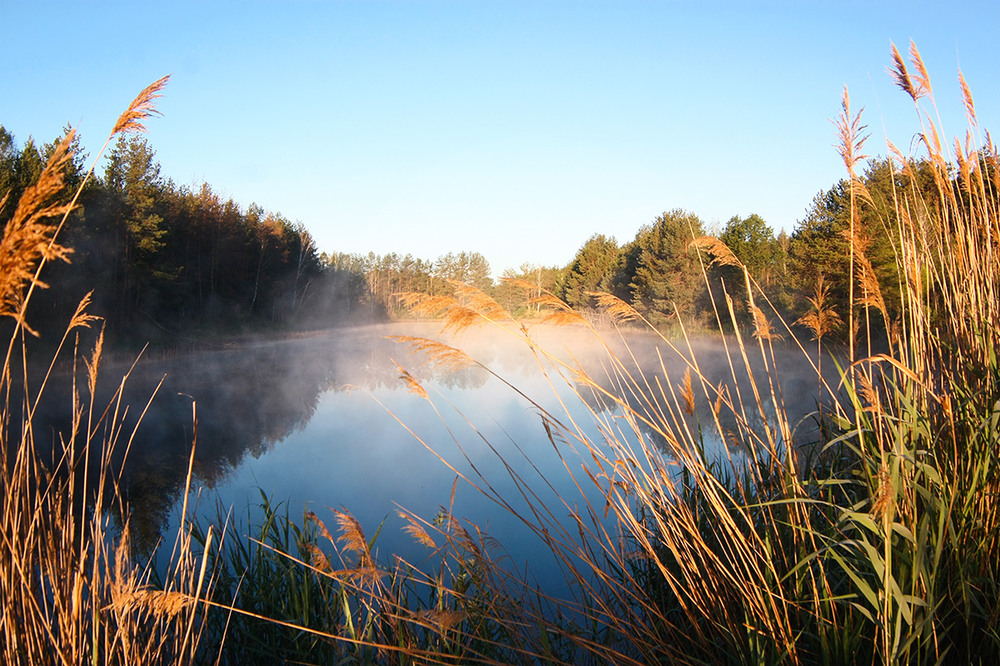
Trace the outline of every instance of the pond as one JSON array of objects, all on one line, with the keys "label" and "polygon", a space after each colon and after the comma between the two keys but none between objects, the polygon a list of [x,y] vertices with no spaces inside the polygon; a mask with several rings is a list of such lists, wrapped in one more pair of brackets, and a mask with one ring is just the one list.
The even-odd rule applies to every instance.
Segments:
[{"label": "pond", "polygon": [[[439,323],[403,323],[341,330],[295,339],[241,344],[233,348],[141,360],[125,383],[131,423],[154,396],[128,445],[126,426],[116,448],[129,450],[120,485],[130,508],[133,533],[147,546],[176,529],[192,442],[195,446],[193,488],[198,489],[196,512],[206,521],[230,510],[243,525],[254,521],[263,491],[298,523],[308,508],[334,529],[332,509],[350,511],[358,520],[385,560],[395,553],[418,565],[428,552],[404,531],[400,507],[429,520],[451,504],[454,515],[474,522],[503,546],[514,565],[547,582],[559,577],[551,556],[517,516],[530,514],[522,489],[530,488],[558,521],[568,516],[571,507],[590,502],[598,515],[605,507],[604,495],[581,467],[592,458],[575,440],[576,434],[600,445],[610,431],[632,442],[642,435],[658,445],[656,433],[628,427],[621,408],[602,404],[599,395],[559,363],[584,368],[601,388],[611,388],[607,351],[591,332],[580,328],[534,327],[530,335],[558,360],[554,364],[508,331],[468,330],[457,336],[441,334]],[[681,386],[687,364],[656,337],[631,334],[627,351],[609,330],[608,340],[629,366],[644,368],[651,386]],[[801,351],[780,349],[786,410],[798,418],[816,408],[817,381]],[[737,350],[702,340],[695,351],[700,367],[713,385],[728,384],[731,392],[748,391]],[[463,349],[486,367],[441,368],[428,364],[428,354],[412,352],[399,335],[440,340]],[[699,423],[710,433],[711,401],[700,394],[695,413],[681,417],[694,430]],[[709,456],[724,453],[718,436],[704,436]],[[404,368],[419,382],[426,398],[400,377]],[[105,378],[120,376],[127,367],[104,368]],[[662,409],[665,398],[638,409]],[[495,496],[509,503],[509,509],[498,506]],[[728,359],[737,358],[735,373]]]}]

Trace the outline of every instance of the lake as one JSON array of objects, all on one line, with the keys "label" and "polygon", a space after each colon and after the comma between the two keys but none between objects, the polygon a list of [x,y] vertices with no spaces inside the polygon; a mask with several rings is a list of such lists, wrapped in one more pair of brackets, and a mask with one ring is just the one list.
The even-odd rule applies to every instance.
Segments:
[{"label": "lake", "polygon": [[[576,433],[600,444],[608,431],[637,441],[636,432],[625,425],[621,407],[606,408],[591,389],[535,353],[509,331],[473,329],[456,336],[442,334],[437,323],[402,323],[337,330],[302,338],[241,344],[230,348],[141,360],[126,384],[132,424],[150,396],[154,396],[130,443],[121,485],[132,512],[132,529],[147,546],[163,535],[169,542],[176,527],[197,414],[193,488],[200,489],[196,512],[206,520],[230,509],[244,525],[255,518],[262,490],[300,523],[304,509],[312,510],[332,528],[335,524],[330,508],[350,510],[370,538],[381,527],[376,546],[386,561],[393,552],[418,565],[428,552],[401,529],[400,506],[428,520],[449,503],[455,485],[453,515],[473,521],[501,543],[519,569],[530,561],[533,576],[550,582],[557,573],[550,556],[516,516],[457,476],[461,475],[509,502],[516,511],[528,512],[521,490],[526,483],[559,521],[569,515],[569,506],[590,502],[600,514],[605,497],[581,469],[591,456],[573,444]],[[583,367],[602,387],[609,388],[606,352],[587,329],[540,326],[530,330],[535,340],[562,362]],[[631,367],[644,367],[652,386],[676,387],[683,382],[685,364],[658,339],[642,334],[630,334],[628,353],[610,330],[607,338]],[[787,411],[800,417],[815,409],[816,381],[800,351],[779,349]],[[389,338],[403,335],[427,337],[460,347],[493,372],[475,366],[452,370],[430,367],[425,354],[410,352],[409,346]],[[722,382],[747,394],[745,373],[733,372],[727,359],[739,353],[716,342],[698,341],[695,349],[701,369],[715,386]],[[711,423],[710,400],[696,394],[696,413],[683,417],[690,428]],[[104,368],[106,394],[126,368],[120,365]],[[400,378],[402,366],[428,391],[425,399]],[[724,453],[718,436],[704,436],[710,456]],[[543,423],[543,411],[560,421],[565,429]],[[658,444],[654,433],[642,433]]]}]

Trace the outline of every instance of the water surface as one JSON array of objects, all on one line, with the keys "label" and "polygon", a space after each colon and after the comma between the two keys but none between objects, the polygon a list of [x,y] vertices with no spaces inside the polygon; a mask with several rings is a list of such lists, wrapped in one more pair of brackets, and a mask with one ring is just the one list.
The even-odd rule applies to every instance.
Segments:
[{"label": "water surface", "polygon": [[[262,489],[298,522],[307,508],[334,526],[331,508],[350,510],[370,537],[382,526],[376,544],[380,554],[397,553],[418,564],[428,552],[404,533],[396,510],[402,507],[428,519],[453,502],[454,515],[472,520],[500,542],[518,567],[529,561],[540,580],[553,577],[552,562],[516,517],[457,476],[491,489],[524,513],[527,508],[510,470],[528,483],[559,518],[570,513],[562,504],[604,506],[603,496],[583,472],[574,429],[601,445],[601,430],[622,423],[621,409],[604,409],[599,396],[528,347],[504,332],[465,331],[460,337],[441,335],[438,323],[368,326],[297,339],[242,344],[233,348],[143,360],[127,381],[133,419],[150,394],[156,393],[131,442],[121,484],[131,509],[133,529],[148,544],[175,528],[189,457],[194,443],[194,487],[199,489],[197,512],[207,519],[231,509],[244,524],[254,518]],[[610,388],[607,353],[587,330],[535,328],[531,334],[566,363],[583,366],[603,388]],[[654,337],[632,335],[628,352],[616,344],[618,356],[645,370],[651,387],[678,387],[687,365]],[[804,414],[815,408],[816,382],[800,352],[782,350],[783,396],[790,413]],[[494,373],[475,366],[449,371],[427,365],[425,355],[409,353],[407,346],[386,338],[406,334],[439,339],[463,348]],[[715,386],[722,382],[749,396],[746,378],[727,361],[737,353],[716,343],[699,342],[696,351],[700,368]],[[710,401],[698,394],[696,414],[681,416],[693,431],[711,425]],[[429,394],[420,396],[399,377],[405,367]],[[565,424],[566,432],[543,427],[543,411]],[[707,433],[706,446],[712,455],[722,454],[719,438]],[[656,445],[654,433],[640,432]],[[625,428],[626,439],[639,436]],[[105,368],[106,376],[122,368]]]}]

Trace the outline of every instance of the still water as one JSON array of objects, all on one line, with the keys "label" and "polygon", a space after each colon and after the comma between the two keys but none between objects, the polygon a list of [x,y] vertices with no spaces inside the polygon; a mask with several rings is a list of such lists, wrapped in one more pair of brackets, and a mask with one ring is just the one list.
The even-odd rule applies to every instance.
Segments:
[{"label": "still water", "polygon": [[[601,430],[621,421],[620,409],[602,409],[589,390],[555,373],[531,348],[504,331],[467,331],[456,337],[441,334],[439,325],[424,323],[344,329],[308,338],[240,345],[232,348],[141,361],[126,384],[133,419],[152,394],[150,407],[135,430],[122,475],[122,487],[130,507],[133,533],[149,545],[162,536],[169,541],[177,523],[191,446],[195,443],[193,488],[197,490],[197,513],[208,521],[229,510],[244,526],[257,516],[262,490],[299,522],[308,508],[333,527],[331,508],[352,512],[370,538],[382,526],[375,546],[386,562],[394,552],[419,565],[427,551],[406,535],[396,511],[401,507],[429,520],[454,497],[453,515],[473,521],[502,544],[516,567],[530,561],[532,574],[542,581],[555,575],[550,556],[519,519],[464,480],[489,488],[523,512],[526,507],[511,472],[529,485],[559,518],[569,514],[569,506],[590,502],[601,512],[605,499],[580,467],[591,456],[580,456],[571,433],[575,427],[594,442],[603,442]],[[585,367],[596,380],[606,376],[607,355],[586,330],[539,328],[531,331],[544,348],[568,363]],[[439,339],[461,348],[492,371],[473,366],[449,371],[427,365],[427,357],[388,337],[404,334]],[[638,336],[630,340],[630,360],[674,387],[682,381],[685,364],[654,339]],[[815,408],[816,379],[808,380],[808,365],[796,351],[783,363],[788,411],[802,415]],[[715,343],[698,349],[699,363],[712,382],[741,380],[733,377],[725,350]],[[550,437],[541,419],[544,410],[567,425],[567,432]],[[405,367],[428,393],[428,399],[412,392],[399,375]],[[701,400],[693,420],[709,423],[707,400]],[[721,444],[709,436],[705,442],[710,451],[721,454]]]}]

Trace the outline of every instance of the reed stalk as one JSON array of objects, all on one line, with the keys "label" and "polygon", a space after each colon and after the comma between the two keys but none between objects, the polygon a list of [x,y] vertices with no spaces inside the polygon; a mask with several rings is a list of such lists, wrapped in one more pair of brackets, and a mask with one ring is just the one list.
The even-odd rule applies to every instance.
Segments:
[{"label": "reed stalk", "polygon": [[[516,497],[505,496],[471,461],[446,461],[457,475],[450,499],[432,519],[401,510],[406,532],[428,551],[424,563],[379,559],[374,533],[344,509],[327,518],[309,512],[298,526],[265,497],[258,536],[247,538],[224,516],[206,531],[188,521],[188,489],[169,575],[158,586],[132,556],[127,521],[116,533],[103,510],[116,500],[110,452],[130,443],[121,426],[121,388],[107,406],[93,404],[101,345],[84,362],[83,391],[74,391],[74,428],[53,443],[55,464],[43,465],[41,436],[31,419],[52,367],[32,393],[17,360],[27,358],[27,304],[45,262],[66,256],[47,217],[68,214],[69,206],[53,203],[67,149],[57,149],[37,187],[25,193],[1,242],[17,257],[0,298],[15,327],[2,375],[5,458],[0,526],[0,629],[9,663],[233,663],[322,660],[340,663],[618,663],[993,663],[1000,660],[1000,473],[995,454],[1000,435],[1000,156],[988,133],[979,131],[970,87],[960,78],[970,129],[951,154],[923,105],[934,103],[929,76],[915,45],[905,60],[894,46],[892,76],[917,107],[924,155],[896,157],[893,219],[900,301],[888,307],[856,220],[870,200],[855,173],[867,137],[845,89],[837,128],[850,187],[848,353],[837,362],[841,384],[831,388],[822,377],[823,340],[838,324],[822,280],[814,286],[810,311],[800,320],[816,341],[816,362],[736,257],[716,239],[691,239],[702,260],[741,268],[754,329],[740,329],[732,296],[720,293],[717,325],[735,332],[723,340],[727,377],[711,377],[686,330],[668,338],[628,304],[609,294],[591,294],[615,327],[601,330],[555,295],[525,283],[537,320],[519,321],[482,290],[455,283],[453,296],[401,294],[401,302],[457,332],[486,324],[526,347],[557,398],[553,408],[459,349],[434,339],[398,338],[442,367],[480,367],[528,403],[576,492],[549,498],[555,480],[528,476],[472,427],[472,441],[499,456]],[[571,591],[569,599],[550,595],[514,566],[485,528],[453,514],[458,483],[467,484],[513,515],[555,560]],[[783,402],[779,345],[801,352],[817,373],[822,426],[818,441],[800,442]],[[541,343],[538,322],[585,333],[604,357],[591,367]],[[902,313],[886,352],[873,353],[871,310]],[[161,88],[154,84],[125,113],[114,131],[136,129]],[[399,367],[400,378],[419,399],[446,406],[414,369]],[[83,302],[67,328],[64,346],[92,321]],[[917,157],[929,166],[935,189],[929,198],[912,172]],[[651,338],[657,351],[651,364],[636,347]],[[469,445],[460,432],[448,431],[463,453]],[[856,336],[863,326],[869,345],[862,355]],[[74,473],[93,464],[101,471],[96,477]]]},{"label": "reed stalk", "polygon": [[[199,660],[199,610],[206,585],[204,563],[195,556],[183,529],[179,535],[172,575],[160,586],[152,586],[151,573],[135,555],[125,510],[117,493],[116,456],[128,448],[136,432],[125,430],[122,398],[127,374],[107,404],[98,404],[97,392],[104,331],[100,331],[90,355],[79,350],[80,332],[99,320],[88,313],[89,295],[83,299],[72,316],[50,361],[39,375],[34,369],[38,363],[29,349],[34,332],[28,323],[33,292],[48,286],[40,280],[47,262],[68,259],[72,250],[59,244],[59,234],[100,157],[100,152],[76,191],[64,193],[64,170],[71,160],[74,131],[69,131],[53,151],[37,182],[25,190],[4,230],[0,246],[0,314],[14,321],[0,377],[0,440],[4,453],[0,470],[0,594],[4,600],[0,614],[2,660],[8,664],[193,663]],[[54,436],[36,427],[36,414],[51,381],[72,381],[71,428]],[[162,79],[143,91],[122,115],[111,134],[142,130],[142,121],[156,112],[153,103],[167,79]],[[69,355],[72,373],[55,375],[56,364]]]},{"label": "reed stalk", "polygon": [[[441,316],[446,329],[463,330],[479,323],[498,328],[528,346],[559,395],[563,411],[547,410],[525,395],[541,416],[544,432],[582,493],[559,500],[570,513],[569,526],[508,466],[527,508],[516,508],[474,473],[461,478],[515,513],[560,562],[580,596],[554,600],[531,590],[476,548],[480,541],[446,512],[441,533],[407,513],[412,536],[432,548],[451,541],[456,562],[478,562],[474,594],[457,568],[447,576],[377,569],[396,588],[432,589],[437,606],[353,582],[361,573],[337,574],[337,581],[377,606],[378,646],[409,631],[397,654],[414,661],[597,663],[917,663],[950,661],[988,663],[1000,658],[1000,634],[991,628],[997,619],[998,471],[994,453],[1000,432],[1000,374],[997,358],[1000,221],[1000,161],[992,142],[976,145],[975,109],[967,84],[961,79],[971,131],[947,156],[936,127],[921,113],[921,137],[937,188],[931,204],[899,151],[893,217],[900,288],[898,335],[890,335],[888,352],[873,353],[872,308],[890,325],[884,292],[870,265],[856,219],[871,201],[856,174],[866,136],[845,89],[838,127],[850,189],[848,355],[838,360],[841,387],[827,387],[821,375],[823,340],[840,323],[821,280],[809,300],[813,309],[797,322],[813,331],[820,396],[834,403],[822,413],[822,439],[809,443],[793,441],[793,425],[784,411],[774,325],[765,313],[767,295],[742,269],[754,319],[753,344],[739,328],[731,296],[717,318],[734,322],[734,336],[725,341],[732,382],[715,384],[702,372],[692,339],[659,337],[661,349],[684,360],[684,377],[671,376],[666,363],[645,367],[630,346],[640,325],[659,335],[630,305],[607,294],[593,295],[619,327],[608,335],[549,292],[533,297],[549,324],[588,330],[607,355],[597,374],[543,348],[527,322],[519,322],[485,294],[459,284],[455,297],[404,294],[401,300],[425,315]],[[916,104],[933,101],[929,76],[916,48],[911,45],[909,66],[894,47],[894,77]],[[443,364],[475,362],[437,340],[401,339]],[[692,239],[710,260],[743,267],[717,240]],[[422,399],[434,400],[415,372],[401,369],[401,376]],[[417,627],[434,629],[451,651],[433,650]],[[706,436],[731,445],[718,460],[706,454]],[[483,585],[491,599],[515,599],[514,608],[480,604]],[[597,436],[580,419],[573,402],[583,403]],[[698,403],[710,405],[707,423],[695,418]],[[863,353],[856,342],[862,328],[869,344]],[[808,357],[787,323],[777,322]]]}]

